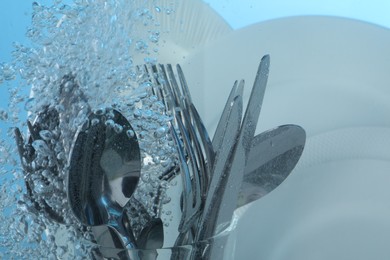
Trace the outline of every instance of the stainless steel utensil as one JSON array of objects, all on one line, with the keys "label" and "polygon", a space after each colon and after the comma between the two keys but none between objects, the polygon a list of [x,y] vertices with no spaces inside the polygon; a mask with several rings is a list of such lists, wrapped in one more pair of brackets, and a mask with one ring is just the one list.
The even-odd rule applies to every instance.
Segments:
[{"label": "stainless steel utensil", "polygon": [[[196,240],[201,241],[214,236],[229,226],[233,213],[236,207],[240,187],[236,183],[241,183],[251,146],[252,141],[260,112],[263,99],[268,78],[269,68],[269,56],[267,55],[262,58],[256,77],[241,126],[239,132],[237,139],[229,156],[229,162],[222,168],[223,174],[220,172],[213,172],[212,183],[215,176],[222,176],[217,182],[215,192],[207,194],[211,197],[209,205],[207,205],[207,200],[201,220]],[[203,257],[215,257],[222,254],[220,251],[224,244],[223,238],[203,252]]]},{"label": "stainless steel utensil", "polygon": [[91,114],[88,121],[81,127],[76,136],[77,136],[72,148],[68,177],[68,200],[74,214],[79,220],[83,224],[90,226],[109,225],[118,231],[121,235],[126,246],[130,248],[136,248],[135,240],[131,231],[126,228],[123,222],[123,210],[133,194],[139,180],[141,167],[140,154],[140,150],[137,139],[135,135],[127,135],[128,131],[133,131],[132,127],[125,117],[118,111],[111,109],[105,111],[101,111]]},{"label": "stainless steel utensil", "polygon": [[[209,171],[208,172],[207,160],[213,160],[206,157],[213,155],[213,151],[209,150],[211,143],[207,135],[200,139],[200,133],[204,127],[202,122],[195,123],[194,114],[197,114],[196,110],[192,103],[188,88],[183,74],[181,70],[180,66],[176,66],[179,74],[180,88],[177,82],[171,64],[166,66],[170,83],[167,87],[171,90],[171,95],[174,97],[176,110],[175,109],[176,118],[175,122],[179,131],[183,146],[183,150],[187,156],[187,164],[192,165],[192,171],[190,176],[185,177],[186,179],[193,178],[188,184],[192,185],[191,190],[188,185],[184,185],[183,200],[183,210],[182,219],[179,227],[179,231],[182,235],[188,232],[191,227],[195,224],[201,212],[202,201],[207,191],[207,186]],[[164,67],[160,67],[163,76],[164,74]],[[179,148],[181,142],[177,142]],[[204,143],[199,140],[204,140]]]},{"label": "stainless steel utensil", "polygon": [[[243,94],[244,82],[242,79],[239,83],[237,80],[234,84],[227,100],[219,121],[212,140],[212,144],[215,152],[217,153],[221,152],[221,148],[226,138],[225,137],[226,127],[227,127],[230,120],[231,111],[233,107],[233,103],[235,99],[239,96],[240,96],[242,101]],[[242,115],[238,118],[240,118],[240,125]]]},{"label": "stainless steel utensil", "polygon": [[[248,154],[250,150],[250,145],[253,137],[265,90],[268,75],[269,65],[269,55],[262,58],[245,114],[242,124],[238,125],[239,131],[236,138],[232,138],[233,146],[229,158],[220,169],[214,169],[212,181],[216,183],[214,191],[210,185],[210,188],[201,222],[201,226],[197,239],[202,240],[211,237],[217,233],[217,228],[221,228],[220,224],[228,225],[236,205],[237,197],[239,191],[239,187],[234,189],[232,187],[241,182],[246,164]],[[220,149],[226,149],[224,145],[231,140],[222,140]],[[231,120],[227,120],[227,124],[226,129],[230,129]],[[227,186],[230,190],[227,191]]]},{"label": "stainless steel utensil", "polygon": [[163,223],[161,219],[159,218],[149,220],[146,225],[143,228],[139,236],[139,239],[137,240],[137,244],[140,249],[158,249],[163,247],[164,237]]},{"label": "stainless steel utensil", "polygon": [[[198,138],[202,142],[199,142],[201,146],[201,151],[205,156],[205,160],[206,168],[203,168],[207,178],[204,182],[202,186],[203,187],[207,188],[210,178],[211,171],[214,164],[215,157],[214,148],[211,140],[201,118],[194,104],[193,104],[189,89],[183,72],[179,64],[176,67],[178,73],[178,77],[180,82],[182,98],[184,101],[185,107],[191,112],[187,114],[189,114],[191,119]],[[173,73],[171,66],[168,63],[167,67],[170,75],[173,75],[170,77],[174,78]],[[207,193],[207,189],[205,189]]]},{"label": "stainless steel utensil", "polygon": [[[171,65],[165,66],[161,65],[155,66],[145,66],[144,69],[152,82],[153,88],[153,92],[165,105],[167,113],[170,113],[173,117],[171,124],[171,132],[177,148],[179,156],[179,165],[183,183],[184,190],[182,196],[182,215],[179,227],[180,237],[185,237],[190,228],[196,223],[201,211],[202,199],[207,191],[207,181],[208,170],[207,165],[208,155],[213,156],[213,151],[208,149],[212,146],[207,134],[204,134],[205,128],[199,118],[196,118],[197,113],[195,108],[192,103],[188,88],[185,81],[184,76],[179,66],[177,68],[179,75],[180,84],[178,84]],[[183,240],[178,237],[178,241]],[[199,137],[203,134],[202,138]]]},{"label": "stainless steel utensil", "polygon": [[[59,116],[57,111],[52,108],[46,107],[36,118],[32,125],[29,120],[27,123],[29,134],[28,141],[26,144],[19,129],[20,128],[15,128],[14,132],[19,155],[24,174],[24,179],[28,196],[35,210],[51,220],[62,224],[66,222],[61,212],[52,207],[48,201],[52,197],[45,194],[38,194],[36,191],[40,188],[35,186],[40,183],[35,180],[40,180],[53,190],[54,185],[50,182],[50,178],[43,177],[43,172],[48,171],[53,176],[58,176],[65,164],[65,162],[55,156],[54,151],[53,144],[48,141],[42,139],[39,133],[42,130],[51,130],[58,127]],[[46,148],[45,150],[55,163],[54,165],[37,165],[34,161],[40,156],[38,151],[34,148],[34,142],[40,142],[42,147]]]},{"label": "stainless steel utensil", "polygon": [[94,226],[91,228],[94,235],[95,241],[100,247],[93,251],[92,253],[108,259],[115,259],[119,258],[118,253],[126,248],[120,235],[115,229],[110,226],[104,225]]},{"label": "stainless steel utensil", "polygon": [[[72,222],[70,210],[64,198],[66,195],[62,187],[62,184],[66,178],[64,172],[67,162],[69,151],[69,147],[75,132],[72,128],[74,118],[80,113],[79,108],[88,109],[87,99],[80,88],[74,74],[68,74],[63,77],[59,83],[58,101],[57,106],[52,104],[39,107],[39,111],[36,116],[33,122],[27,121],[28,132],[26,144],[19,129],[15,127],[15,138],[25,177],[24,178],[28,197],[34,208],[29,210],[34,210],[48,219],[63,224]],[[38,106],[33,109],[38,111]]]},{"label": "stainless steel utensil", "polygon": [[304,129],[296,125],[284,125],[257,135],[253,138],[247,164],[245,170],[237,203],[237,207],[243,206],[264,196],[276,188],[284,181],[294,168],[299,160],[305,146],[306,136]]},{"label": "stainless steel utensil", "polygon": [[209,211],[210,217],[215,217],[211,216],[213,210],[212,208],[219,202],[218,193],[218,189],[220,189],[221,182],[224,177],[224,169],[235,145],[241,124],[242,110],[242,103],[243,81],[239,84],[236,82],[233,87],[230,94],[222,116],[225,119],[220,121],[218,128],[221,129],[219,135],[221,138],[219,142],[219,146],[216,150],[215,161],[213,168],[212,178],[210,183],[207,197],[205,203],[201,221],[198,228],[197,240],[201,241],[210,237],[214,230],[207,230],[207,222],[212,221],[206,219],[206,211]]}]

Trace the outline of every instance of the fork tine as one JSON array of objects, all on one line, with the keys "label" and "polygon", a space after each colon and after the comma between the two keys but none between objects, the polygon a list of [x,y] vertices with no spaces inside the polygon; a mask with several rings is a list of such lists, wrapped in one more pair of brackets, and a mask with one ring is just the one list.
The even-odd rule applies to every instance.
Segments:
[{"label": "fork tine", "polygon": [[161,79],[158,83],[158,86],[160,86],[161,94],[161,99],[164,103],[168,112],[169,110],[172,114],[172,116],[175,112],[175,110],[178,105],[177,101],[170,85],[169,82],[168,76],[164,66],[160,64],[157,68],[158,68],[158,72],[157,72]]},{"label": "fork tine", "polygon": [[183,72],[179,63],[176,67],[178,72],[178,76],[181,83],[182,90],[184,97],[188,100],[188,105],[193,117],[195,125],[195,129],[196,129],[200,138],[202,146],[202,150],[206,156],[207,162],[207,169],[206,176],[209,182],[211,173],[215,158],[214,150],[212,142],[197,110],[195,106],[192,101],[191,95]]},{"label": "fork tine", "polygon": [[191,187],[193,192],[185,199],[189,199],[190,203],[187,204],[186,212],[186,218],[182,218],[182,221],[179,227],[179,232],[186,232],[190,229],[200,212],[199,210],[201,206],[201,192],[200,185],[199,170],[195,162],[195,155],[191,145],[191,142],[188,133],[185,128],[183,124],[179,115],[177,120],[180,132],[182,136],[184,147],[184,149],[189,157],[189,163],[193,174],[192,175]]},{"label": "fork tine", "polygon": [[183,81],[179,76],[179,84],[172,67],[169,63],[167,66],[159,65],[147,68],[147,72],[150,76],[154,88],[160,91],[159,99],[163,102],[167,110],[172,113],[173,118],[170,124],[170,129],[179,154],[179,161],[184,188],[183,195],[183,215],[179,227],[179,232],[183,235],[180,237],[187,237],[185,234],[189,232],[200,215],[200,211],[203,201],[202,195],[204,187],[203,183],[207,183],[202,179],[202,174],[205,170],[204,160],[201,147],[192,122],[190,114],[191,112],[188,97],[184,95],[185,91],[182,86]]},{"label": "fork tine", "polygon": [[[172,125],[170,125],[170,129],[175,143],[176,144],[179,156],[180,169],[182,170],[183,174],[182,176],[184,188],[183,195],[184,196],[183,201],[183,215],[179,227],[179,233],[185,233],[189,229],[191,222],[185,222],[186,219],[194,219],[193,208],[194,202],[194,198],[193,189],[190,170],[186,158],[186,153],[185,149],[181,143],[180,139],[176,131]],[[186,142],[188,141],[183,141]]]},{"label": "fork tine", "polygon": [[176,95],[180,108],[183,113],[182,117],[184,121],[185,125],[189,131],[191,140],[195,146],[195,147],[198,152],[198,161],[203,171],[205,170],[205,166],[201,165],[203,160],[204,160],[202,150],[200,150],[204,147],[201,147],[197,133],[199,131],[196,124],[194,127],[194,121],[192,115],[193,114],[191,108],[194,107],[191,101],[189,94],[188,88],[185,82],[184,75],[179,73],[178,74],[180,85],[177,84],[176,78],[173,72],[172,66],[168,63],[167,69],[171,79],[172,91],[181,95],[179,96]]},{"label": "fork tine", "polygon": [[183,174],[189,174],[189,176],[183,176],[184,180],[191,180],[191,192],[184,191],[184,194],[188,194],[184,198],[186,205],[183,210],[183,216],[179,228],[179,232],[183,234],[188,232],[200,214],[200,209],[203,201],[201,188],[203,187],[200,174],[203,170],[204,166],[203,159],[199,143],[192,125],[189,114],[187,101],[180,90],[178,83],[174,74],[172,66],[168,64],[167,66],[160,65],[161,72],[164,75],[166,84],[164,88],[168,96],[172,97],[174,105],[175,124],[179,132],[180,132],[183,146],[182,149],[186,156],[187,160],[186,162],[189,168],[189,171],[184,171]]},{"label": "fork tine", "polygon": [[188,102],[192,104],[192,99],[184,74],[180,65],[178,63],[176,66],[176,69],[178,73],[178,75],[181,85],[182,92],[184,96],[188,99]]},{"label": "fork tine", "polygon": [[[191,111],[191,107],[194,107],[191,101],[191,97],[187,95],[188,89],[187,85],[184,86],[185,82],[184,76],[182,72],[178,74],[180,83],[181,83],[179,87],[171,65],[169,63],[166,67],[171,80],[172,86],[172,91],[176,93],[182,114],[182,119],[184,122],[184,124],[189,133],[189,137],[194,148],[196,159],[194,162],[198,165],[198,169],[201,169],[196,172],[197,176],[200,180],[199,185],[201,189],[200,197],[201,197],[203,202],[205,200],[207,191],[208,183],[208,178],[209,174],[208,167],[203,151],[206,150],[204,144],[200,142],[201,138],[199,138],[200,133],[199,128],[199,124],[194,123],[193,117],[194,113]],[[177,96],[180,94],[180,97]]]},{"label": "fork tine", "polygon": [[166,71],[167,69],[170,85],[172,92],[176,101],[176,104],[179,108],[180,106],[180,98],[182,95],[177,83],[177,81],[173,71],[172,65],[171,64],[167,64],[166,67]]}]

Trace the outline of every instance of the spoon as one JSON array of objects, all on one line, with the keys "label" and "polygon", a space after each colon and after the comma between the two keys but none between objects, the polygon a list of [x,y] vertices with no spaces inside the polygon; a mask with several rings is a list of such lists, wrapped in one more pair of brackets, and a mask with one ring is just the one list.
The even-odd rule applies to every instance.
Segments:
[{"label": "spoon", "polygon": [[[115,229],[110,226],[104,225],[99,226],[91,226],[97,244],[101,245],[92,253],[108,259],[129,259],[138,258],[132,253],[127,251],[120,234]],[[162,248],[164,243],[164,234],[163,223],[160,218],[152,218],[148,216],[148,220],[139,233],[136,240],[137,249],[142,250],[142,259],[156,259],[158,249]],[[126,229],[131,230],[129,217],[126,213],[123,215],[124,225]],[[138,210],[143,214],[148,214],[144,208],[134,199],[131,200],[131,207],[134,203],[139,206]]]},{"label": "spoon", "polygon": [[142,230],[137,241],[137,245],[138,245],[140,249],[159,249],[163,247],[164,236],[163,227],[163,223],[161,219],[159,218],[154,218],[149,221]]},{"label": "spoon", "polygon": [[137,138],[128,120],[118,111],[112,109],[98,110],[89,116],[89,120],[80,128],[71,149],[68,179],[68,201],[75,216],[83,225],[93,226],[107,225],[115,229],[122,237],[124,244],[127,248],[135,248],[136,244],[132,230],[126,229],[123,219],[124,209],[135,190],[139,180],[141,168],[140,150]]}]

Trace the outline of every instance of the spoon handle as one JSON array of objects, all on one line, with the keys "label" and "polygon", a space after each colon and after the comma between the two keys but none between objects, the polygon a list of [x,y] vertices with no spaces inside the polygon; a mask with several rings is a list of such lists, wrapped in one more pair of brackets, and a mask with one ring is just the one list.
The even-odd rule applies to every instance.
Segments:
[{"label": "spoon handle", "polygon": [[115,228],[123,237],[125,242],[125,247],[128,249],[134,249],[138,248],[137,243],[131,228],[127,228],[130,227],[130,222],[127,216],[127,214],[122,214],[116,222],[117,224]]}]

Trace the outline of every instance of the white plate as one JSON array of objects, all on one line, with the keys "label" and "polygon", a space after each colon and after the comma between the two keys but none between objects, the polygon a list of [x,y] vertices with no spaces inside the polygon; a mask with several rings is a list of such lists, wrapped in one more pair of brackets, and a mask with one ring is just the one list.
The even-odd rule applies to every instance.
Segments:
[{"label": "white plate", "polygon": [[293,17],[261,23],[234,32],[209,47],[187,57],[183,66],[193,97],[208,128],[212,134],[234,80],[244,78],[247,83],[246,98],[249,93],[261,55],[271,54],[270,76],[258,127],[258,132],[286,123],[299,124],[306,129],[308,137],[307,144],[301,161],[287,180],[273,192],[250,206],[237,225],[237,250],[236,259],[296,260],[309,259],[390,259],[387,243],[390,239],[390,110],[390,31],[374,25],[352,20],[330,17]]}]

